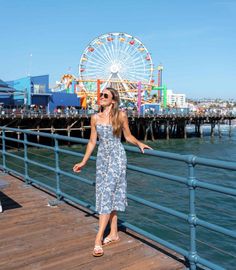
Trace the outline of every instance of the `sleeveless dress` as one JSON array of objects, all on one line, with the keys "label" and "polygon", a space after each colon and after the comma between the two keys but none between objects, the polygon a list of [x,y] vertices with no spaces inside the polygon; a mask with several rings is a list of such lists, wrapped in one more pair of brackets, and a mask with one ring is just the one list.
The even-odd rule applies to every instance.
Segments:
[{"label": "sleeveless dress", "polygon": [[127,160],[125,151],[120,138],[113,135],[113,130],[112,125],[108,124],[109,125],[100,124],[96,123],[96,128],[99,140],[99,144],[98,148],[96,164],[96,211],[100,214],[110,214],[114,210],[121,211],[125,211],[127,204],[127,200],[126,191],[127,187],[126,176],[126,172]]}]

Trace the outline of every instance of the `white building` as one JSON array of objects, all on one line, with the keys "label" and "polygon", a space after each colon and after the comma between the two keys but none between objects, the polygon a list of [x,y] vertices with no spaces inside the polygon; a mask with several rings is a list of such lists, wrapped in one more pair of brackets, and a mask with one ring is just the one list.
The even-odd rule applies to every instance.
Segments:
[{"label": "white building", "polygon": [[172,90],[167,90],[167,105],[171,107],[181,108],[185,108],[187,107],[186,100],[186,95],[184,94],[174,94]]}]

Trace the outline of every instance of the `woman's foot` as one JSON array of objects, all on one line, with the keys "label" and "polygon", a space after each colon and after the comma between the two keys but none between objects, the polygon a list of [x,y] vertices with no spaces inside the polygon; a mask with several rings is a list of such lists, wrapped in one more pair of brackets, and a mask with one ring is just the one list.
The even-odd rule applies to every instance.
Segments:
[{"label": "woman's foot", "polygon": [[114,235],[108,235],[105,239],[104,237],[103,244],[104,246],[107,245],[121,241],[120,240],[120,239],[118,235],[112,236]]},{"label": "woman's foot", "polygon": [[95,245],[94,248],[92,255],[95,257],[100,257],[104,255],[104,253],[103,249],[101,245]]},{"label": "woman's foot", "polygon": [[99,257],[101,256],[105,254],[104,253],[102,246],[102,238],[101,240],[100,236],[97,235],[95,240],[95,244],[94,249],[92,254],[94,255],[92,256]]}]

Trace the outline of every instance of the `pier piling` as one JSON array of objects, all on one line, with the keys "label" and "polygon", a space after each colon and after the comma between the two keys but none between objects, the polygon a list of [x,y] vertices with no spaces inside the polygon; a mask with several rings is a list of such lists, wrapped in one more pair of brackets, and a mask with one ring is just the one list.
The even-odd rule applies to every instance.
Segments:
[{"label": "pier piling", "polygon": [[218,119],[218,135],[220,139],[222,137],[221,130],[220,121]]},{"label": "pier piling", "polygon": [[166,138],[168,141],[170,137],[169,130],[169,120],[167,120],[166,125]]},{"label": "pier piling", "polygon": [[214,133],[215,123],[213,123],[215,122],[211,123],[211,137],[213,138],[214,137]]},{"label": "pier piling", "polygon": [[229,137],[233,136],[232,135],[232,128],[231,119],[229,119]]}]

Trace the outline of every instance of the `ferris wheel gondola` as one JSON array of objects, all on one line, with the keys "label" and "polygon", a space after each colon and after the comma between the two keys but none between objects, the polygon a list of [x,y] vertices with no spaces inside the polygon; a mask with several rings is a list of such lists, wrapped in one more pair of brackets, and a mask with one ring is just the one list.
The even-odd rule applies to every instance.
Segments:
[{"label": "ferris wheel gondola", "polygon": [[[90,81],[98,79],[102,81],[101,90],[108,86],[112,86],[121,91],[123,97],[133,97],[135,93],[129,90],[136,87],[133,82],[138,82],[140,81],[145,84],[150,84],[153,79],[153,64],[151,55],[141,41],[135,37],[125,33],[108,33],[100,36],[91,41],[82,54],[79,66],[79,80],[83,82]],[[92,88],[87,86],[85,82],[83,87],[88,91],[96,91],[96,85]]]}]

